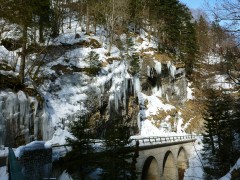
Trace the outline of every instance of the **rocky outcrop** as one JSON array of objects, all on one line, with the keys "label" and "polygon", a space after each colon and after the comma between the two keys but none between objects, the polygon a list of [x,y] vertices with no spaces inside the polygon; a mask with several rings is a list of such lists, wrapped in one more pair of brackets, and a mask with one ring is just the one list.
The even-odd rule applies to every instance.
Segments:
[{"label": "rocky outcrop", "polygon": [[166,62],[162,62],[158,60],[144,59],[140,74],[141,74],[140,78],[142,86],[142,92],[149,96],[154,94],[157,93],[160,98],[167,102],[171,102],[175,104],[180,104],[187,100],[187,79],[186,77],[184,68],[180,66],[177,66],[171,63],[171,61]]}]

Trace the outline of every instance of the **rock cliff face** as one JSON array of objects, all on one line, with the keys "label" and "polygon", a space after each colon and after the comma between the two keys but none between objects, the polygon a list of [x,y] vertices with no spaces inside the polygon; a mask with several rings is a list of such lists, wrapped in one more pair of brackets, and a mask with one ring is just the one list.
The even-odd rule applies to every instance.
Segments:
[{"label": "rock cliff face", "polygon": [[[69,123],[80,116],[87,116],[90,120],[92,126],[98,136],[100,136],[118,119],[123,119],[124,123],[131,128],[131,135],[140,133],[141,126],[141,122],[146,119],[150,120],[161,128],[163,122],[169,121],[169,113],[172,119],[170,131],[174,129],[173,126],[177,126],[178,113],[175,106],[181,106],[187,99],[187,81],[184,68],[180,65],[174,65],[172,59],[166,55],[158,57],[154,48],[149,52],[143,53],[137,50],[138,60],[138,66],[133,66],[127,56],[123,56],[118,48],[114,47],[110,57],[105,55],[107,50],[100,46],[99,47],[77,46],[73,44],[70,48],[66,49],[56,58],[54,54],[55,49],[49,49],[47,59],[37,71],[39,71],[38,76],[36,76],[34,88],[28,88],[32,86],[31,82],[27,82],[24,86],[18,85],[17,76],[10,67],[1,70],[0,101],[0,144],[17,146],[28,142],[35,139],[42,140],[47,140],[52,138],[52,136],[57,129],[68,130]],[[93,51],[99,54],[99,67],[91,71],[88,64],[89,55]]]},{"label": "rock cliff face", "polygon": [[142,92],[147,95],[149,96],[155,94],[156,92],[158,96],[165,101],[170,102],[175,102],[176,104],[180,104],[186,101],[187,99],[187,81],[185,73],[185,69],[182,67],[177,67],[169,61],[167,62],[161,63],[161,61],[155,60],[147,60],[147,62],[143,62],[145,65],[142,66],[140,79],[141,79]]},{"label": "rock cliff face", "polygon": [[[146,109],[145,105],[141,101],[141,94],[149,96],[156,95],[165,102],[179,104],[183,103],[186,99],[187,84],[184,69],[180,68],[175,68],[174,64],[162,64],[157,61],[150,61],[147,66],[143,66],[138,76],[132,76],[129,72],[127,62],[119,61],[115,61],[110,65],[109,71],[101,74],[98,78],[94,77],[82,77],[81,73],[63,74],[54,81],[49,81],[43,86],[45,93],[45,103],[39,101],[36,97],[28,95],[27,92],[20,90],[17,93],[10,89],[0,91],[0,122],[1,144],[9,145],[14,144],[16,145],[23,144],[35,139],[49,140],[54,132],[54,127],[52,121],[54,117],[49,116],[52,110],[57,110],[56,105],[60,107],[64,106],[64,102],[72,105],[73,110],[72,114],[66,110],[66,116],[61,121],[57,122],[57,126],[61,127],[66,126],[68,122],[74,120],[81,112],[90,117],[92,125],[100,136],[113,123],[115,118],[123,118],[125,123],[131,128],[131,134],[139,133],[140,121],[149,118],[141,116],[140,109]],[[72,100],[76,97],[76,93],[80,95],[78,100]],[[67,92],[62,89],[67,86],[69,91]],[[75,85],[76,88],[69,92]],[[60,104],[53,104],[57,101]],[[81,102],[83,107],[79,106]]]}]

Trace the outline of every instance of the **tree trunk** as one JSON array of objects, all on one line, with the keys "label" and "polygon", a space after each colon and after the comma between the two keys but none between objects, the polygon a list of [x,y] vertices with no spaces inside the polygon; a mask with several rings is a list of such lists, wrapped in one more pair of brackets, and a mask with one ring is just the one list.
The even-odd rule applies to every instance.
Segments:
[{"label": "tree trunk", "polygon": [[112,54],[111,53],[111,50],[113,42],[114,36],[113,38],[114,32],[115,18],[115,8],[114,4],[116,2],[113,0],[112,3],[112,11],[111,18],[109,24],[109,46],[108,55]]},{"label": "tree trunk", "polygon": [[212,154],[215,154],[215,148],[214,141],[212,133],[212,129],[209,124],[208,128],[209,130],[209,134],[211,146]]},{"label": "tree trunk", "polygon": [[27,26],[25,25],[23,25],[22,40],[23,41],[22,44],[22,50],[21,55],[20,68],[19,73],[20,83],[22,83],[23,85],[24,81],[25,72],[24,74],[25,67],[26,53],[27,35]]},{"label": "tree trunk", "polygon": [[42,17],[40,17],[39,28],[39,42],[42,43],[44,42],[43,31],[43,21]]},{"label": "tree trunk", "polygon": [[89,18],[89,8],[87,3],[86,8],[86,12],[87,10],[86,15],[86,34],[89,35],[90,34],[89,25],[90,27]]}]

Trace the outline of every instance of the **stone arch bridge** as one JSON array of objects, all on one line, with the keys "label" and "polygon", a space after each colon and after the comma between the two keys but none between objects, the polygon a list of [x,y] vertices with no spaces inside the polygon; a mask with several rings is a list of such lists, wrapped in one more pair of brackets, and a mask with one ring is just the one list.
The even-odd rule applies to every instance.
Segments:
[{"label": "stone arch bridge", "polygon": [[183,180],[185,171],[189,165],[188,161],[191,154],[191,150],[196,139],[196,137],[191,135],[186,136],[182,136],[160,137],[152,137],[137,139],[133,139],[139,142],[139,155],[137,159],[136,170],[137,170],[138,180]]},{"label": "stone arch bridge", "polygon": [[[138,177],[137,180],[183,180],[185,171],[188,167],[188,160],[191,154],[191,150],[194,142],[197,136],[187,135],[185,136],[181,136],[159,137],[149,137],[145,138],[131,139],[140,145],[136,149],[135,154],[136,152],[140,155],[137,158],[136,169]],[[19,173],[22,177],[21,173],[21,168],[17,161],[15,156],[12,150],[10,148],[8,157],[9,163],[9,173],[11,177],[10,179],[21,179]],[[68,151],[65,144],[64,146],[52,146],[56,151],[60,157],[64,156]],[[48,163],[46,158],[43,158],[44,163]],[[49,155],[52,155],[52,149],[50,149]],[[37,156],[38,161],[43,156]],[[39,150],[35,152],[39,154]],[[55,149],[59,147],[61,149]],[[49,158],[51,162],[51,157]],[[31,167],[31,160],[30,165]]]}]

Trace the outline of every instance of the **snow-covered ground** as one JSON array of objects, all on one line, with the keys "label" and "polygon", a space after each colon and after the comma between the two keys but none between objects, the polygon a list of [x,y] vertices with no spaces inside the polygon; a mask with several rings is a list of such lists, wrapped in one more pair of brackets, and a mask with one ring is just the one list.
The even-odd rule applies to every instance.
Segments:
[{"label": "snow-covered ground", "polygon": [[2,166],[4,167],[0,167],[0,179],[3,180],[8,180],[9,178],[8,173],[6,171],[6,166]]},{"label": "snow-covered ground", "polygon": [[232,179],[232,175],[231,174],[234,170],[238,170],[239,172],[240,166],[240,157],[237,162],[235,164],[227,174],[221,178],[219,179],[222,180],[231,180]]},{"label": "snow-covered ground", "polygon": [[65,171],[67,170],[64,170],[62,174],[59,176],[58,180],[73,180],[70,175]]},{"label": "snow-covered ground", "polygon": [[205,58],[205,63],[212,65],[217,64],[222,62],[223,60],[220,55],[215,54],[213,53],[209,53]]},{"label": "snow-covered ground", "polygon": [[6,147],[0,147],[0,157],[6,157],[8,154],[8,148]]},{"label": "snow-covered ground", "polygon": [[191,155],[189,159],[189,167],[185,172],[184,176],[184,180],[195,180],[199,179],[199,180],[203,179],[203,166],[202,162],[201,151],[203,147],[202,142],[202,137],[198,137],[195,143],[193,143],[193,146],[191,150]]},{"label": "snow-covered ground", "polygon": [[228,75],[215,75],[215,81],[216,83],[214,85],[215,88],[228,89],[233,89],[234,87],[233,85],[235,84],[229,79]]}]

